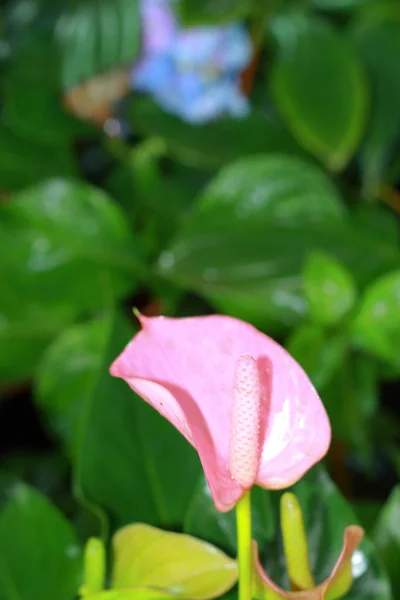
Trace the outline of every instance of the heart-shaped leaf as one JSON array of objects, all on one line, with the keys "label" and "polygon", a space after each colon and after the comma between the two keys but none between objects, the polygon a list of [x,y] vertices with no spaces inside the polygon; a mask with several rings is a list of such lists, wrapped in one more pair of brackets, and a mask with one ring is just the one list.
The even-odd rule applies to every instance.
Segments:
[{"label": "heart-shaped leaf", "polygon": [[114,535],[113,542],[114,551],[113,588],[122,588],[136,586],[146,586],[167,591],[178,597],[198,600],[217,597],[232,587],[237,579],[237,563],[215,547],[191,536],[164,531],[142,524],[134,524],[121,529]]},{"label": "heart-shaped leaf", "polygon": [[286,16],[281,16],[272,21],[272,30],[276,37],[279,52],[271,74],[271,84],[276,103],[289,128],[301,145],[319,158],[331,169],[340,170],[346,165],[360,142],[366,120],[367,90],[363,72],[353,49],[340,34],[327,22],[294,14]]},{"label": "heart-shaped leaf", "polygon": [[58,510],[44,497],[34,489],[20,482],[14,489],[10,500],[0,515],[0,595],[3,600],[63,600],[71,600],[77,590],[81,574],[82,553],[76,536],[71,526]]}]

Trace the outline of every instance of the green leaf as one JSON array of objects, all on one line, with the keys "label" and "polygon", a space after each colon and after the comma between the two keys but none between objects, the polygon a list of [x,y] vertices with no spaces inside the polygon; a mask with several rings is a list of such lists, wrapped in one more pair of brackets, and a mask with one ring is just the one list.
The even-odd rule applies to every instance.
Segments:
[{"label": "green leaf", "polygon": [[80,580],[82,555],[76,536],[69,523],[49,501],[35,490],[23,484],[18,484],[15,488],[10,502],[0,514],[0,587],[3,600],[56,600],[70,600],[76,592]]},{"label": "green leaf", "polygon": [[[202,538],[226,550],[230,554],[236,557],[237,551],[236,520],[235,512],[221,513],[215,508],[205,476],[201,475],[184,521],[184,532]],[[272,539],[275,533],[275,523],[271,513],[271,497],[270,493],[255,486],[252,491],[252,536],[261,544]]]},{"label": "green leaf", "polygon": [[8,345],[8,353],[2,353],[0,361],[0,378],[9,380],[20,379],[30,376],[47,345],[61,329],[84,311],[101,309],[123,296],[134,287],[139,257],[127,220],[117,205],[103,192],[87,184],[58,179],[41,183],[14,196],[11,201],[0,206],[0,342]]},{"label": "green leaf", "polygon": [[215,547],[191,536],[164,531],[142,524],[133,524],[118,531],[113,538],[114,555],[113,576],[113,588],[127,588],[135,586],[152,587],[170,592],[180,598],[190,598],[194,600],[200,600],[219,596],[232,587],[237,581],[237,563]]},{"label": "green leaf", "polygon": [[293,15],[278,18],[272,22],[272,30],[277,39],[279,52],[271,73],[271,87],[277,106],[293,134],[302,146],[320,159],[332,170],[340,170],[345,167],[356,149],[363,133],[366,119],[367,93],[363,73],[354,51],[344,38],[327,23],[320,20]]},{"label": "green leaf", "polygon": [[[138,253],[127,221],[117,205],[103,192],[87,184],[61,179],[53,179],[28,189],[13,197],[13,201],[0,207],[0,261],[7,277],[5,293],[2,286],[0,293],[0,311],[2,307],[4,294],[19,296],[31,304],[36,304],[53,312],[75,316],[82,311],[102,308],[115,298],[124,295],[132,286],[138,262]],[[9,285],[12,292],[6,291]]]},{"label": "green leaf", "polygon": [[336,259],[321,253],[311,253],[307,259],[303,269],[303,287],[311,320],[323,326],[335,325],[343,319],[353,308],[356,300],[356,287],[352,275]]},{"label": "green leaf", "polygon": [[282,152],[290,154],[300,155],[304,153],[283,126],[276,116],[262,114],[254,108],[248,117],[242,119],[226,118],[219,119],[212,123],[204,124],[200,127],[187,124],[178,118],[166,113],[156,106],[153,102],[135,97],[130,106],[130,118],[134,128],[144,135],[150,135],[159,137],[163,139],[169,153],[183,163],[195,167],[213,170],[231,161],[246,155],[251,155],[263,152]]},{"label": "green leaf", "polygon": [[62,56],[62,79],[63,87],[67,89],[72,88],[83,80],[90,78],[102,71],[131,63],[137,55],[140,45],[140,20],[139,9],[137,0],[80,0],[67,8],[59,19],[56,30],[56,37]]},{"label": "green leaf", "polygon": [[[377,274],[399,264],[400,258],[397,246],[390,240],[370,234],[349,220],[342,202],[330,180],[316,167],[297,158],[277,155],[262,155],[243,159],[224,167],[199,197],[181,230],[159,260],[159,268],[162,274],[178,283],[183,287],[193,289],[205,296],[221,311],[229,313],[270,331],[274,331],[298,324],[307,314],[301,283],[300,273],[305,259],[313,250],[322,251],[338,259],[348,268],[359,284],[364,284]],[[369,258],[368,265],[365,260],[367,254]]]},{"label": "green leaf", "polygon": [[400,575],[398,565],[398,559],[400,555],[400,485],[397,485],[393,490],[380,515],[373,534],[373,538],[377,551],[387,570],[391,579],[393,593],[396,598],[400,595]]},{"label": "green leaf", "polygon": [[172,526],[180,524],[199,473],[200,467],[196,453],[172,426],[133,392],[124,382],[110,376],[108,370],[111,363],[123,349],[134,333],[131,325],[121,318],[110,315],[95,323],[89,323],[65,332],[49,351],[40,369],[37,387],[41,405],[68,443],[75,460],[75,479],[77,490],[81,496],[107,510],[119,526],[136,521]]},{"label": "green leaf", "polygon": [[346,345],[346,341],[343,335],[330,335],[317,325],[311,324],[304,324],[295,329],[287,341],[286,346],[288,351],[299,363],[304,369],[310,378],[316,389],[320,391],[325,389],[331,382],[345,356]]},{"label": "green leaf", "polygon": [[398,350],[400,346],[400,271],[395,271],[378,279],[368,287],[352,326],[352,333],[355,343],[366,350],[396,366],[400,366],[400,359]]},{"label": "green leaf", "polygon": [[387,21],[370,18],[364,19],[360,18],[353,30],[352,38],[360,56],[367,68],[372,90],[371,113],[364,142],[361,151],[362,176],[365,190],[368,194],[376,195],[381,184],[385,182],[386,171],[396,143],[400,138],[399,132],[400,124],[400,20]]}]

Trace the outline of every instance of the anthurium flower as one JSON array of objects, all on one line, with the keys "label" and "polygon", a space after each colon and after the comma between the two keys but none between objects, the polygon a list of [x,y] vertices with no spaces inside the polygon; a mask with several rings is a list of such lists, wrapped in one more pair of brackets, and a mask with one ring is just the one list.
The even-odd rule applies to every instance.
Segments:
[{"label": "anthurium flower", "polygon": [[354,552],[362,540],[364,533],[361,527],[355,525],[347,527],[344,533],[344,541],[342,551],[329,577],[323,583],[311,588],[301,588],[296,591],[286,591],[282,589],[270,579],[263,569],[258,558],[257,544],[253,541],[255,592],[255,597],[259,600],[338,600],[347,594],[352,584],[352,576],[351,559]]},{"label": "anthurium flower", "polygon": [[347,594],[352,584],[352,569],[351,562],[352,556],[363,538],[364,532],[362,528],[357,526],[348,526],[344,533],[344,542],[342,551],[329,577],[319,585],[315,585],[309,562],[308,546],[302,511],[297,497],[292,493],[284,493],[281,498],[280,519],[286,565],[292,591],[288,592],[276,585],[263,570],[258,557],[257,543],[253,542],[253,580],[254,594],[257,600],[337,600]]},{"label": "anthurium flower", "polygon": [[330,425],[324,408],[315,390],[301,367],[281,346],[249,324],[231,317],[215,315],[180,319],[140,317],[142,328],[111,366],[110,373],[125,380],[131,388],[173,424],[197,450],[217,509],[221,511],[229,511],[253,484],[272,489],[282,489],[298,481],[307,470],[324,456],[330,443]]}]

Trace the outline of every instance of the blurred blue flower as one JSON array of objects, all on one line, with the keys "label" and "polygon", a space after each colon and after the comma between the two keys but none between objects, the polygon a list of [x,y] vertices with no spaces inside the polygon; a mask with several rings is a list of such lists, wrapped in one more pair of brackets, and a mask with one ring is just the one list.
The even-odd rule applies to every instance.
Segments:
[{"label": "blurred blue flower", "polygon": [[237,117],[245,116],[249,109],[248,99],[240,91],[239,75],[251,60],[252,48],[250,38],[244,26],[235,23],[226,25],[180,29],[171,7],[171,0],[141,0],[141,9],[144,43],[144,53],[139,62],[135,64],[131,74],[131,84],[133,89],[150,93],[163,109],[193,123],[201,123],[227,113]]}]

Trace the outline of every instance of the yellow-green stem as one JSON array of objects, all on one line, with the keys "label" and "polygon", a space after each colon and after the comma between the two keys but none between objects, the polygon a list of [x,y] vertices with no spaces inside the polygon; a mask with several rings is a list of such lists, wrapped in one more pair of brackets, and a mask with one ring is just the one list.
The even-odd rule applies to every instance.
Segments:
[{"label": "yellow-green stem", "polygon": [[239,574],[239,591],[238,600],[252,600],[252,536],[251,513],[251,497],[250,492],[247,492],[238,503],[236,507],[237,533],[238,556]]}]

